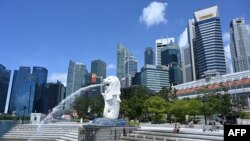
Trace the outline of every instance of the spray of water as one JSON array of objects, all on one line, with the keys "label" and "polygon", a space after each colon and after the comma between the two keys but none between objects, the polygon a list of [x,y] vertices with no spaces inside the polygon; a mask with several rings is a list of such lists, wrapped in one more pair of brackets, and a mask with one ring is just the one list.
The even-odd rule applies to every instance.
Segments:
[{"label": "spray of water", "polygon": [[58,114],[62,113],[65,105],[65,103],[71,105],[72,103],[73,102],[74,102],[77,97],[81,96],[82,92],[83,92],[91,88],[98,87],[98,86],[102,86],[104,84],[96,84],[88,86],[87,86],[79,89],[73,93],[71,94],[63,100],[56,106],[52,109],[52,112],[45,117],[44,120],[41,121],[44,122],[46,121],[55,115]]},{"label": "spray of water", "polygon": [[[71,94],[63,100],[56,106],[52,109],[52,112],[45,117],[38,126],[35,134],[33,135],[35,135],[42,132],[42,127],[44,123],[48,121],[54,116],[60,114],[62,114],[64,109],[65,104],[67,104],[71,105],[73,101],[74,102],[76,98],[82,96],[80,95],[84,94],[83,92],[89,89],[96,87],[101,86],[101,91],[102,93],[102,88],[103,84],[96,84],[88,86],[87,86],[79,89]],[[30,141],[31,141],[32,137],[32,136],[27,140]]]}]

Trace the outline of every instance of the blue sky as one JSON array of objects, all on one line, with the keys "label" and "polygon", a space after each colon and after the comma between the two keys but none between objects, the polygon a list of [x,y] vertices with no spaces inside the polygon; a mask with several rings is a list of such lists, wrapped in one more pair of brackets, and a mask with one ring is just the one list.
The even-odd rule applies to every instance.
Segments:
[{"label": "blue sky", "polygon": [[224,45],[228,53],[229,33],[229,23],[231,19],[238,17],[244,17],[247,23],[250,24],[250,11],[249,7],[250,3],[248,0],[174,0],[161,0],[157,1],[143,0],[109,0],[105,1],[101,0],[8,0],[0,0],[0,63],[4,65],[11,70],[17,69],[21,66],[39,66],[46,67],[49,72],[49,81],[54,81],[58,79],[65,82],[69,61],[71,59],[78,62],[81,62],[87,65],[88,70],[90,70],[90,64],[92,59],[102,59],[108,64],[107,75],[116,75],[116,45],[121,42],[132,52],[139,62],[138,71],[143,63],[143,52],[145,48],[149,46],[154,47],[156,38],[167,37],[174,37],[183,45],[186,41],[185,29],[187,25],[188,19],[193,18],[193,12],[205,8],[216,5],[219,6],[224,41]]}]

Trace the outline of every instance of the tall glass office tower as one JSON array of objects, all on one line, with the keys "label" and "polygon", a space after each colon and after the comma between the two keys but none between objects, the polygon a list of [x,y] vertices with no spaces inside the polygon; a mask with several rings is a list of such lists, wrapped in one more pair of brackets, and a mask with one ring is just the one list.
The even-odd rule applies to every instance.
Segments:
[{"label": "tall glass office tower", "polygon": [[180,49],[177,44],[171,41],[170,43],[166,45],[165,49],[161,51],[161,64],[165,66],[168,66],[169,70],[169,81],[170,85],[175,85],[180,84],[182,83],[182,79],[181,62],[181,58]]},{"label": "tall glass office tower", "polygon": [[154,51],[152,47],[147,47],[144,52],[144,65],[148,64],[153,65],[155,64],[155,55]]},{"label": "tall glass office tower", "polygon": [[106,63],[100,59],[95,60],[91,61],[91,73],[95,73],[98,77],[102,77],[103,79],[106,78]]},{"label": "tall glass office tower", "polygon": [[[195,23],[194,19],[189,19],[188,24],[187,30],[188,36],[188,45],[187,49],[184,49],[184,58],[183,56],[184,61],[183,61],[185,66],[186,65],[188,65],[189,60],[185,60],[190,58],[191,70],[192,81],[198,80],[196,79],[198,78],[197,74],[198,76],[197,69],[198,71],[197,66],[197,62],[195,40],[196,35],[195,34]],[[189,51],[186,50],[189,49]],[[186,63],[187,61],[187,64]]]},{"label": "tall glass office tower", "polygon": [[127,59],[125,65],[125,76],[126,74],[125,81],[125,87],[127,87],[131,85],[132,85],[132,76],[133,78],[135,74],[137,71],[137,67],[138,61],[134,56],[131,56],[127,57]]},{"label": "tall glass office tower", "polygon": [[33,72],[31,73],[36,76],[38,81],[37,84],[36,92],[35,96],[34,109],[35,112],[44,112],[43,109],[43,101],[42,101],[45,91],[45,86],[47,82],[48,70],[46,68],[40,67],[33,67]]},{"label": "tall glass office tower", "polygon": [[42,113],[48,113],[50,109],[51,110],[57,105],[64,99],[65,88],[63,84],[59,81],[55,82],[57,83],[47,83],[45,87],[45,91],[43,100],[44,102],[42,106],[43,107],[43,111],[45,111]]},{"label": "tall glass office tower", "polygon": [[4,113],[5,112],[5,108],[6,102],[8,91],[9,84],[11,71],[6,69],[6,67],[1,64],[0,65],[0,113]]},{"label": "tall glass office tower", "polygon": [[120,42],[117,46],[117,76],[121,81],[125,76],[125,65],[127,58],[127,57],[131,56],[131,55],[127,48],[125,48]]},{"label": "tall glass office tower", "polygon": [[127,78],[126,69],[126,63],[128,58],[133,57],[132,52],[131,54],[127,48],[125,48],[121,43],[117,45],[117,76],[119,79],[121,83],[121,87],[125,87],[126,85],[126,76]]},{"label": "tall glass office tower", "polygon": [[[76,91],[82,87],[84,86],[85,82],[86,67],[87,66],[81,63],[77,63],[71,60],[70,61],[68,71],[67,79],[66,96],[67,97],[72,93]],[[69,109],[73,101],[68,100],[70,101],[67,103],[66,104],[66,109]]]},{"label": "tall glass office tower", "polygon": [[209,8],[194,12],[195,22],[194,20],[195,32],[195,48],[196,53],[193,54],[197,55],[195,57],[197,62],[196,66],[197,66],[198,79],[204,77],[206,71],[214,71],[220,73],[221,75],[226,74],[226,67],[224,50],[223,46],[221,28],[218,6],[212,6],[214,7],[209,7]]},{"label": "tall glass office tower", "polygon": [[167,45],[171,42],[175,42],[174,38],[172,37],[170,38],[165,38],[157,39],[156,42],[156,65],[161,65],[161,51],[165,49]]},{"label": "tall glass office tower", "polygon": [[38,83],[38,77],[33,72],[31,75],[31,72],[30,67],[20,67],[19,70],[15,70],[14,73],[13,79],[11,92],[9,106],[8,113],[11,113],[16,112],[17,115],[28,115],[32,112],[34,111],[33,105],[34,103],[36,90]]},{"label": "tall glass office tower", "polygon": [[182,76],[183,80],[183,84],[184,83],[188,82],[193,81],[192,72],[191,56],[190,48],[187,44],[186,46],[182,48],[182,58],[181,56],[182,60],[182,65],[183,71],[182,69],[183,78]]},{"label": "tall glass office tower", "polygon": [[233,65],[233,70],[234,72],[238,72],[248,70],[250,69],[250,43],[248,33],[245,22],[245,19],[243,18],[235,18],[237,19],[233,19],[230,24],[230,37],[231,41],[230,45],[232,61]]}]

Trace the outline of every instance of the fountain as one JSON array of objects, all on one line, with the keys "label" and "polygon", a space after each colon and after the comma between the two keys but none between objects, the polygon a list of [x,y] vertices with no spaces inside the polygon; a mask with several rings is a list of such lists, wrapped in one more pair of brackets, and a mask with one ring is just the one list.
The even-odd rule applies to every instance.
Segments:
[{"label": "fountain", "polygon": [[43,131],[43,129],[42,128],[45,123],[49,123],[53,117],[54,116],[58,115],[56,114],[61,114],[63,112],[65,104],[70,101],[71,102],[75,100],[76,98],[81,96],[83,92],[87,90],[95,87],[101,86],[104,84],[95,84],[93,85],[92,85],[81,88],[73,93],[71,94],[63,100],[56,106],[52,109],[52,112],[47,115],[41,122],[42,123],[38,124],[37,128],[34,134],[29,137],[28,140],[28,141],[32,141],[34,139],[32,138],[36,136]]},{"label": "fountain", "polygon": [[[123,119],[118,119],[121,99],[120,98],[120,83],[119,79],[115,76],[110,76],[103,80],[103,84],[97,84],[88,86],[80,89],[73,93],[53,108],[51,113],[50,113],[42,120],[40,124],[32,125],[33,124],[21,125],[16,128],[11,132],[7,134],[3,138],[5,139],[32,140],[38,139],[43,140],[51,140],[55,139],[64,140],[75,140],[79,139],[84,140],[99,140],[97,139],[104,140],[114,140],[122,134],[123,130],[127,125],[127,121]],[[105,90],[102,94],[105,104],[103,112],[103,118],[97,118],[85,125],[78,123],[67,122],[65,123],[50,123],[54,117],[62,114],[64,109],[64,105],[75,100],[76,98],[82,96],[83,92],[91,88],[97,87],[99,86],[104,86],[104,90]],[[127,128],[131,127],[126,127]]]},{"label": "fountain", "polygon": [[120,89],[121,87],[119,79],[115,76],[110,76],[103,80],[103,84],[97,84],[88,86],[80,89],[73,93],[65,99],[59,103],[56,107],[53,108],[51,113],[47,116],[46,116],[44,120],[41,121],[41,124],[43,124],[51,119],[55,114],[60,113],[61,113],[66,102],[70,101],[74,101],[77,97],[81,96],[82,92],[88,89],[99,86],[104,86],[105,91],[102,94],[105,104],[103,114],[104,118],[97,118],[90,122],[91,125],[111,126],[126,126],[127,124],[127,122],[126,121],[122,119],[118,119],[120,107],[120,101],[121,103],[120,94],[121,94]]},{"label": "fountain", "polygon": [[71,94],[63,100],[55,107],[51,110],[53,111],[47,115],[41,122],[42,123],[43,123],[49,120],[54,116],[56,115],[54,114],[60,114],[62,112],[65,105],[65,103],[67,103],[69,101],[73,101],[78,97],[82,95],[82,91],[83,92],[91,88],[98,87],[98,86],[102,86],[104,84],[95,84],[93,85],[92,85],[81,88],[75,92]]},{"label": "fountain", "polygon": [[[121,103],[120,94],[121,94],[120,89],[120,83],[119,79],[115,76],[110,76],[103,80],[104,88],[104,93],[102,93],[102,95],[104,99],[104,104],[105,102],[103,113],[103,118],[96,118],[87,125],[83,125],[84,132],[80,132],[80,139],[84,140],[85,141],[94,141],[103,140],[114,141],[121,137],[121,136],[124,132],[125,128],[128,124],[127,120],[122,119],[118,119],[120,107],[120,101]],[[137,129],[134,127],[126,127],[127,130],[132,130],[130,131]]]}]

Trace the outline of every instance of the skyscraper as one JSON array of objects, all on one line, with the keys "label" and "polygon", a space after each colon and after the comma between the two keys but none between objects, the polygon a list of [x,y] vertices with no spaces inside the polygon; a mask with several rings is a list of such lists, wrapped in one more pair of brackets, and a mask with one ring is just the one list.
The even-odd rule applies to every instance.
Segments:
[{"label": "skyscraper", "polygon": [[243,18],[235,18],[237,19],[233,19],[230,24],[230,37],[231,41],[230,45],[232,61],[233,65],[233,70],[234,72],[238,72],[248,70],[250,69],[250,43],[248,33],[245,22],[245,19]]},{"label": "skyscraper", "polygon": [[132,85],[141,85],[141,72],[136,72],[138,73],[135,73],[134,77],[132,79]]},{"label": "skyscraper", "polygon": [[33,67],[33,72],[32,72],[37,78],[37,85],[35,97],[34,107],[34,111],[39,112],[43,112],[42,101],[43,96],[45,92],[45,86],[47,82],[47,80],[48,70],[46,68],[40,67]]},{"label": "skyscraper", "polygon": [[134,58],[134,56],[130,53],[128,49],[123,46],[122,44],[118,44],[117,49],[117,76],[119,79],[121,83],[121,87],[125,87],[126,86],[126,82],[130,82],[131,78],[129,81],[128,75],[126,73],[126,64],[128,60],[128,58]]},{"label": "skyscraper", "polygon": [[29,114],[34,111],[34,107],[33,106],[35,98],[35,93],[37,88],[38,82],[38,78],[36,74],[34,73],[31,74],[31,72],[30,67],[20,67],[19,70],[15,70],[14,73],[13,79],[11,92],[9,106],[8,113],[16,112],[17,115],[23,115],[23,114],[27,116]]},{"label": "skyscraper", "polygon": [[169,87],[169,76],[168,71],[165,66],[157,65],[159,66],[153,65],[145,65],[141,70],[141,75],[140,73],[141,81],[141,85],[146,87],[156,92],[159,92],[164,87]]},{"label": "skyscraper", "polygon": [[192,77],[192,71],[191,56],[190,48],[187,44],[186,46],[182,48],[182,58],[181,56],[182,60],[182,67],[183,69],[182,68],[183,83],[189,82],[193,80]]},{"label": "skyscraper", "polygon": [[174,85],[181,84],[182,82],[182,77],[181,62],[181,58],[180,49],[177,44],[171,41],[170,43],[165,46],[165,47],[161,52],[161,64],[168,67],[169,71],[169,81],[170,85]]},{"label": "skyscraper", "polygon": [[118,77],[120,81],[124,78],[125,78],[125,65],[127,57],[131,56],[130,55],[130,54],[127,48],[125,48],[122,44],[118,44],[117,47],[117,77]]},{"label": "skyscraper", "polygon": [[156,42],[156,65],[161,65],[161,51],[164,50],[164,49],[168,43],[169,44],[171,42],[175,42],[174,38],[160,38],[162,39],[157,39]]},{"label": "skyscraper", "polygon": [[197,80],[198,76],[196,75],[198,75],[197,70],[197,58],[196,54],[195,39],[196,35],[195,34],[195,24],[194,19],[190,19],[188,22],[188,26],[187,30],[188,36],[188,45],[189,51],[184,51],[184,62],[186,62],[185,58],[186,59],[189,59],[188,55],[189,56],[190,56],[191,69],[192,81],[193,81]]},{"label": "skyscraper", "polygon": [[144,65],[148,64],[153,65],[155,64],[155,56],[154,51],[152,47],[147,47],[144,52]]},{"label": "skyscraper", "polygon": [[[85,85],[85,81],[86,67],[85,65],[81,63],[77,63],[71,60],[70,61],[68,71],[67,79],[66,96],[67,97],[72,93],[76,91]],[[73,101],[68,100],[70,101],[67,103],[66,104],[66,109],[69,109],[71,104],[72,104]]]},{"label": "skyscraper", "polygon": [[100,59],[95,60],[91,61],[91,73],[95,73],[98,77],[102,77],[103,79],[106,78],[106,63]]},{"label": "skyscraper", "polygon": [[0,65],[0,113],[4,113],[5,109],[6,102],[8,91],[9,84],[11,71],[10,70],[6,70],[6,67],[1,64]]},{"label": "skyscraper", "polygon": [[127,87],[131,85],[132,85],[132,78],[135,74],[137,71],[137,66],[138,62],[137,58],[136,60],[134,56],[131,56],[127,57],[127,59],[125,65],[125,77],[126,75],[125,80],[125,87]]},{"label": "skyscraper", "polygon": [[43,105],[42,103],[43,109],[43,113],[48,113],[50,109],[51,110],[57,105],[64,99],[65,88],[63,84],[59,81],[55,82],[57,83],[47,83],[45,89],[45,91],[43,99]]},{"label": "skyscraper", "polygon": [[197,61],[196,67],[197,66],[198,79],[203,78],[205,74],[206,71],[214,71],[220,73],[221,75],[226,74],[226,70],[225,57],[222,39],[221,27],[220,23],[220,19],[219,15],[218,6],[215,6],[205,9],[194,12],[195,22],[195,49],[196,53],[194,53]]}]

